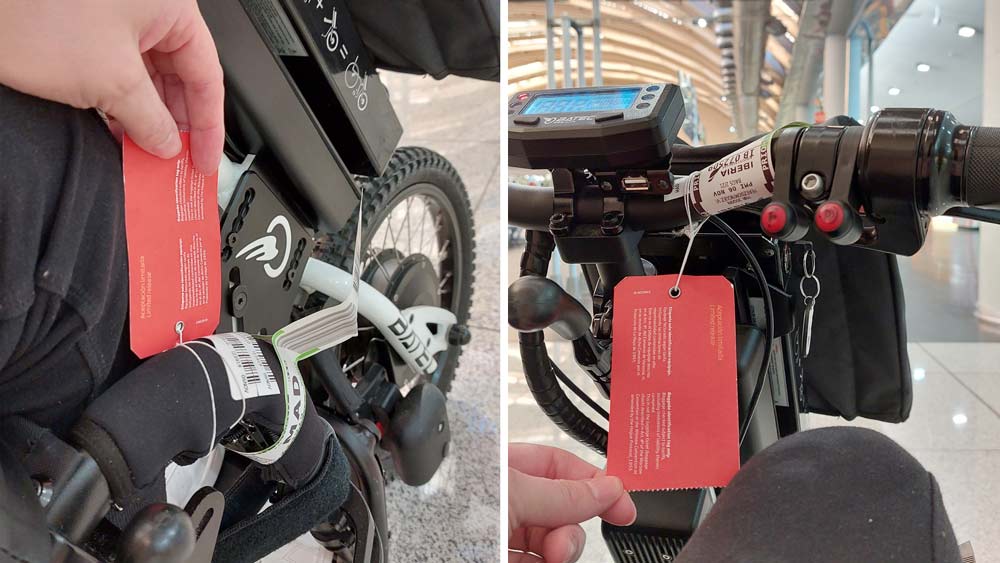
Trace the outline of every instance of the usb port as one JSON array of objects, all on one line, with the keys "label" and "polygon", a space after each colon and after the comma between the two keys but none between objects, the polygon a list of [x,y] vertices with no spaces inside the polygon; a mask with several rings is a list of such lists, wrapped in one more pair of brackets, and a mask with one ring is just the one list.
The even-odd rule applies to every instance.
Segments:
[{"label": "usb port", "polygon": [[625,191],[643,191],[649,189],[649,182],[647,178],[643,176],[633,177],[624,177],[621,182],[622,186]]}]

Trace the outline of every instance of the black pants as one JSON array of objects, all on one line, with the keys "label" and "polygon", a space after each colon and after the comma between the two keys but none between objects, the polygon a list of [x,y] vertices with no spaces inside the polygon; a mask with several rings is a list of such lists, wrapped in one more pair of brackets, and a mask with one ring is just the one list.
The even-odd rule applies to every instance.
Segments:
[{"label": "black pants", "polygon": [[729,562],[736,563],[961,563],[958,547],[936,480],[908,453],[884,435],[867,429],[839,427],[806,431],[783,439],[754,457],[740,470],[678,558],[675,563]]},{"label": "black pants", "polygon": [[127,310],[127,264],[124,228],[121,149],[96,114],[26,96],[0,85],[0,398],[0,418],[17,414],[62,435],[91,401],[126,367],[114,363],[128,360],[130,354],[119,353]]}]

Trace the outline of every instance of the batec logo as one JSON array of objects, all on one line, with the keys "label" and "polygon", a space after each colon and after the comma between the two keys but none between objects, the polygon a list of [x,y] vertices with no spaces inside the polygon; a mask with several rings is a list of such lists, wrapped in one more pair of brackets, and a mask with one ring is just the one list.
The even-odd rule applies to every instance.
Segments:
[{"label": "batec logo", "polygon": [[549,117],[543,117],[542,120],[543,124],[569,124],[583,122],[594,121],[594,115],[587,115],[585,116],[571,116]]},{"label": "batec logo", "polygon": [[[237,253],[236,257],[245,257],[249,261],[254,260],[265,263],[264,270],[269,277],[276,278],[283,272],[288,263],[291,249],[291,234],[288,219],[281,214],[272,219],[267,230],[268,234],[255,240],[248,244]],[[280,264],[276,268],[269,263],[279,256],[278,240],[274,233],[279,226],[284,233],[284,250]]]}]

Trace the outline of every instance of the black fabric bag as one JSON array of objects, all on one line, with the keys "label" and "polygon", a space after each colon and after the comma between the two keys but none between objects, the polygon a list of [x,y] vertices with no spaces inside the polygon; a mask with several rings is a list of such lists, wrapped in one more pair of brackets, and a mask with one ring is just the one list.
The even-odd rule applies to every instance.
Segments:
[{"label": "black fabric bag", "polygon": [[[903,422],[909,417],[912,401],[912,384],[907,349],[904,296],[895,256],[860,248],[839,246],[819,237],[811,237],[816,255],[816,274],[822,285],[822,291],[816,303],[812,332],[811,353],[803,362],[802,396],[806,411],[851,419],[862,417],[888,422]],[[795,245],[793,271],[798,277],[793,280],[796,285],[803,274],[803,257],[806,245]],[[800,311],[804,310],[801,295],[795,286]],[[807,280],[807,292],[812,287]]]},{"label": "black fabric bag", "polygon": [[429,75],[439,80],[450,74],[499,82],[500,72],[500,0],[348,0],[348,6],[358,32],[378,67],[396,71]]}]

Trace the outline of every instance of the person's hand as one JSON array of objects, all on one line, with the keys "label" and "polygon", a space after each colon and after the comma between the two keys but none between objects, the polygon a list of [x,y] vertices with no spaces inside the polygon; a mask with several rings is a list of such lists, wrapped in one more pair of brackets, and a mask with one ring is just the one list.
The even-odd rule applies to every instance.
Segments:
[{"label": "person's hand", "polygon": [[511,443],[508,448],[509,461],[508,494],[508,525],[509,541],[508,562],[513,563],[571,563],[579,559],[585,544],[585,532],[578,524],[597,516],[614,525],[630,525],[636,518],[636,509],[619,478],[606,476],[603,471],[568,452],[555,448],[537,445]]},{"label": "person's hand", "polygon": [[195,0],[16,0],[0,2],[0,83],[24,93],[82,108],[98,108],[119,123],[138,146],[161,158],[175,157],[181,149],[178,127],[190,129],[193,163],[204,173],[213,173],[219,165],[224,141],[222,72],[215,46]]}]

